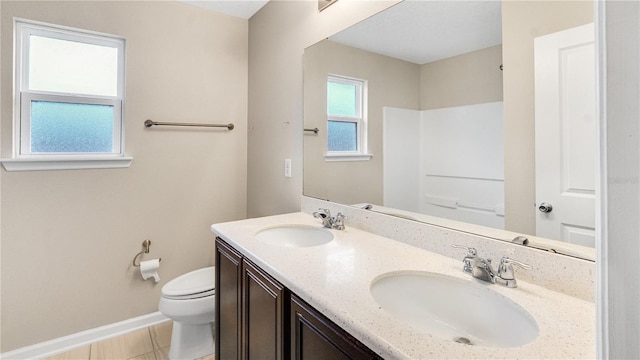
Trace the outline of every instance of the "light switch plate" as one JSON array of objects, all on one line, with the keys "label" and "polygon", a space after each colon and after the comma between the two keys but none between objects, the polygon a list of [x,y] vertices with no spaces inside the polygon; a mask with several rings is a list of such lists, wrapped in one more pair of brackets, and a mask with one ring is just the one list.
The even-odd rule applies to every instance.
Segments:
[{"label": "light switch plate", "polygon": [[292,166],[291,159],[285,159],[285,171],[284,176],[288,178],[291,178],[292,176],[291,168]]}]

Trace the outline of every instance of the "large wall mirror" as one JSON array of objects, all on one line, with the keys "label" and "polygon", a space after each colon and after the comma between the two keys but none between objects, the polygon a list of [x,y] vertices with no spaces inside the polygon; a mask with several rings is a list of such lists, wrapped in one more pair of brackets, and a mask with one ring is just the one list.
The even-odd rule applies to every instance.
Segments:
[{"label": "large wall mirror", "polygon": [[[595,260],[595,186],[597,174],[596,109],[593,3],[589,1],[421,1],[405,0],[384,11],[306,49],[304,56],[304,195],[508,241],[519,242],[545,250]],[[335,140],[337,130],[328,124],[342,119],[331,114],[332,82],[335,77],[363,82],[363,122],[347,126],[352,143],[362,142],[365,156],[350,156],[349,151],[331,152],[329,142]]]}]

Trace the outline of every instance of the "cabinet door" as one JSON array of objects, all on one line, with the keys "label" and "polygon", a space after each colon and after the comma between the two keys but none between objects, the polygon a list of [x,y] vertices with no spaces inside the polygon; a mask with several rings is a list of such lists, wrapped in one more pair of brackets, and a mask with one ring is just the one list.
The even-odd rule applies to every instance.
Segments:
[{"label": "cabinet door", "polygon": [[309,360],[365,359],[381,359],[380,357],[320,313],[293,294],[291,294],[290,315],[290,343],[292,359]]},{"label": "cabinet door", "polygon": [[242,258],[240,254],[219,238],[216,238],[216,269],[215,274],[216,278],[215,311],[215,319],[216,333],[215,346],[217,359],[240,359],[241,349],[241,282],[242,278],[241,271]]},{"label": "cabinet door", "polygon": [[284,354],[288,350],[284,343],[285,337],[284,317],[287,315],[284,309],[285,288],[259,268],[248,260],[243,259],[243,359],[281,360],[289,357]]}]

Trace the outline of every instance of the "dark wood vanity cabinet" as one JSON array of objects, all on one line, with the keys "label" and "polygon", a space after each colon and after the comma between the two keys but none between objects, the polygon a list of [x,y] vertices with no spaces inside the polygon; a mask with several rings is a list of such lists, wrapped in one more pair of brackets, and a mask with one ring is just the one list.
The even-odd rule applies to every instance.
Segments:
[{"label": "dark wood vanity cabinet", "polygon": [[382,359],[369,349],[295,295],[221,239],[216,238],[216,311],[216,359],[226,360],[241,359],[286,359],[307,360],[336,359]]}]

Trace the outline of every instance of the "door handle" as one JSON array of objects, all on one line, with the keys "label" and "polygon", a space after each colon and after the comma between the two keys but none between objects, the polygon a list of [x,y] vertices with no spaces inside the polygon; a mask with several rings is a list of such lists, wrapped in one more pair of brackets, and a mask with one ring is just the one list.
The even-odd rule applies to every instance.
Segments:
[{"label": "door handle", "polygon": [[549,213],[553,210],[553,206],[551,204],[544,202],[543,202],[539,205],[538,209],[540,212],[545,213]]}]

